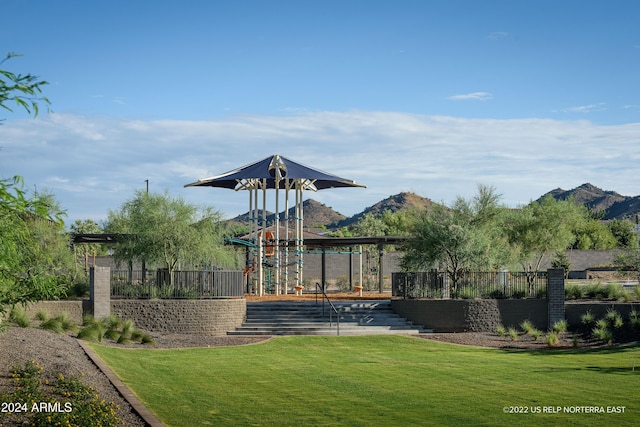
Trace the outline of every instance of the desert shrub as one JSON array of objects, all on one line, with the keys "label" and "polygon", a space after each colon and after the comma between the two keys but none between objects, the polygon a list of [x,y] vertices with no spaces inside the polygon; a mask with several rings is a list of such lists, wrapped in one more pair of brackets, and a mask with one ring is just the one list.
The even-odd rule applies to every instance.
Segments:
[{"label": "desert shrub", "polygon": [[521,322],[520,327],[522,331],[526,334],[530,334],[530,332],[534,329],[535,329],[533,325],[530,320],[526,319],[525,320]]},{"label": "desert shrub", "polygon": [[[7,402],[21,402],[21,412],[16,414],[8,414],[8,417],[19,416],[21,420],[2,420],[9,421],[9,425],[35,425],[43,427],[64,426],[94,426],[115,427],[120,423],[116,414],[117,406],[112,402],[108,403],[101,399],[93,388],[85,384],[77,377],[66,377],[60,373],[43,374],[44,369],[35,362],[31,360],[22,367],[16,367],[11,370],[11,387],[16,389],[11,392],[0,393],[0,401]],[[31,410],[35,404],[39,406],[40,402],[53,404],[59,402],[62,410],[58,411],[43,411]],[[46,378],[55,378],[51,382]]]},{"label": "desert shrub", "polygon": [[19,306],[14,306],[10,312],[9,317],[9,322],[21,327],[25,328],[30,326],[30,321],[24,308]]},{"label": "desert shrub", "polygon": [[83,319],[83,326],[80,330],[77,336],[80,339],[93,342],[101,342],[103,338],[106,333],[107,329],[104,321],[99,321],[93,318],[93,316],[85,316]]},{"label": "desert shrub", "polygon": [[69,318],[69,314],[67,312],[63,312],[56,316],[56,317],[60,322],[64,332],[73,332],[77,331],[77,325]]},{"label": "desert shrub", "polygon": [[584,289],[584,294],[587,298],[594,299],[600,299],[605,298],[606,293],[603,286],[601,282],[596,282],[598,283],[590,284],[586,285]]},{"label": "desert shrub", "polygon": [[594,324],[595,322],[595,317],[591,311],[587,310],[588,311],[581,315],[581,323],[586,326],[590,326]]},{"label": "desert shrub", "polygon": [[530,333],[530,335],[536,342],[542,335],[542,331],[539,330],[534,328]]},{"label": "desert shrub", "polygon": [[624,322],[620,314],[614,309],[608,309],[606,315],[605,314],[605,319],[608,325],[617,329],[623,328],[622,327]]},{"label": "desert shrub", "polygon": [[42,323],[40,326],[42,329],[57,333],[63,333],[64,331],[62,324],[58,318],[51,318]]},{"label": "desert shrub", "polygon": [[518,338],[518,332],[515,328],[511,327],[509,327],[507,332],[511,340],[512,341],[516,341]]},{"label": "desert shrub", "polygon": [[563,319],[564,320],[559,320],[555,322],[552,326],[552,331],[558,334],[559,334],[563,333],[567,331],[568,325],[567,321]]},{"label": "desert shrub", "polygon": [[624,288],[621,283],[608,283],[604,288],[604,298],[612,300],[628,300],[629,296],[627,292]]},{"label": "desert shrub", "polygon": [[502,325],[499,325],[496,329],[496,333],[500,336],[506,336],[507,332],[506,328]]},{"label": "desert shrub", "polygon": [[556,331],[552,331],[547,333],[546,338],[547,345],[551,347],[554,346],[558,345],[559,341],[559,335]]},{"label": "desert shrub", "polygon": [[600,327],[596,326],[592,331],[592,336],[597,340],[610,344],[613,342],[613,335],[609,328],[605,327]]},{"label": "desert shrub", "polygon": [[155,340],[149,335],[136,329],[133,320],[129,319],[123,321],[116,316],[111,315],[99,321],[89,317],[84,320],[84,326],[79,332],[77,337],[84,340],[95,342],[101,342],[104,338],[121,344],[128,344],[134,342],[139,342],[143,344],[153,344]]},{"label": "desert shrub", "polygon": [[566,299],[580,299],[584,298],[582,285],[576,284],[570,284],[565,287],[565,295]]}]

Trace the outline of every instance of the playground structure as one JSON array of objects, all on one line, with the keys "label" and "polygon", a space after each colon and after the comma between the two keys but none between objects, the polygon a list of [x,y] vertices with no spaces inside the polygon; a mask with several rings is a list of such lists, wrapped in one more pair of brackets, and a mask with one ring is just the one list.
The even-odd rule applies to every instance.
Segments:
[{"label": "playground structure", "polygon": [[[267,288],[272,286],[277,296],[282,292],[287,293],[291,283],[299,292],[303,285],[304,231],[303,191],[316,191],[333,188],[366,187],[353,181],[317,170],[276,154],[261,160],[212,177],[201,179],[196,182],[185,185],[185,187],[214,187],[230,189],[237,191],[246,190],[249,194],[249,232],[245,239],[235,239],[234,243],[247,246],[247,260],[245,271],[251,283],[255,284],[255,294],[262,296]],[[275,216],[271,227],[267,221],[267,190],[275,190]],[[284,195],[284,227],[281,226],[280,204],[282,191]],[[294,217],[291,222],[290,213],[291,192],[293,193]],[[290,279],[289,268],[291,264],[295,264],[294,279]]]}]

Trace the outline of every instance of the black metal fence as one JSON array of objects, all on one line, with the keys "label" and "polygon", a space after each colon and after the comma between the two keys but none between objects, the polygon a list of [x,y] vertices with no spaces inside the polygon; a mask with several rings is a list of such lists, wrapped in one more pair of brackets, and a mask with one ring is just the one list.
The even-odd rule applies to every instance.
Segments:
[{"label": "black metal fence", "polygon": [[496,272],[467,272],[462,274],[455,286],[446,273],[436,270],[427,272],[414,272],[392,273],[392,296],[407,299],[421,298],[442,299],[462,299],[485,298],[491,299],[502,298],[546,298],[547,292],[547,272],[532,273],[500,271]]},{"label": "black metal fence", "polygon": [[111,297],[115,299],[196,299],[242,297],[244,293],[244,276],[242,271],[213,270],[209,271],[173,271],[171,275],[168,270],[147,270],[144,279],[142,270],[113,270],[111,276]]}]

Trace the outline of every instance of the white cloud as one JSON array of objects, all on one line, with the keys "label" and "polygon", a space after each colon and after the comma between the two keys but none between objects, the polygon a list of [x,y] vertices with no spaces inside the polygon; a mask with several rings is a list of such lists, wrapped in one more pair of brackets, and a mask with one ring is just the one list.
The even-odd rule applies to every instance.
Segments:
[{"label": "white cloud", "polygon": [[493,95],[487,92],[480,91],[478,92],[473,92],[471,93],[454,95],[447,98],[447,99],[452,100],[478,100],[482,101],[492,99]]},{"label": "white cloud", "polygon": [[248,211],[248,195],[243,192],[204,188],[182,188],[186,184],[276,154],[367,185],[367,189],[338,189],[306,194],[346,215],[355,214],[385,197],[408,189],[437,201],[452,201],[456,196],[471,197],[478,183],[494,185],[506,203],[513,206],[527,202],[556,187],[572,188],[586,182],[627,195],[640,194],[635,185],[640,154],[640,123],[611,126],[599,126],[587,121],[563,121],[543,119],[472,119],[387,112],[336,112],[324,111],[279,116],[245,115],[206,121],[149,121],[53,114],[34,120],[8,120],[0,128],[0,169],[3,177],[22,174],[28,187],[46,188],[55,193],[72,220],[91,217],[100,221],[109,210],[117,209],[137,190],[144,190],[147,178],[151,191],[169,191],[193,203],[212,205],[230,217]]},{"label": "white cloud", "polygon": [[497,32],[490,32],[487,36],[488,39],[493,40],[498,40],[504,38],[508,36],[508,34],[507,32],[499,31]]},{"label": "white cloud", "polygon": [[561,112],[570,113],[588,113],[596,111],[602,111],[606,109],[606,104],[601,102],[602,103],[591,104],[578,106],[570,107],[560,110]]}]

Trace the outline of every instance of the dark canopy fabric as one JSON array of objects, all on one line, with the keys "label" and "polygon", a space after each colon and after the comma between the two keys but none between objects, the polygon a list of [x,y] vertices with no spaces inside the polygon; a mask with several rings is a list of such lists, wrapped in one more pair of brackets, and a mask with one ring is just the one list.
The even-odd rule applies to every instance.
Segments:
[{"label": "dark canopy fabric", "polygon": [[307,180],[318,190],[331,188],[350,187],[359,187],[366,188],[366,186],[359,184],[354,181],[339,177],[298,163],[277,154],[264,159],[241,167],[210,178],[201,179],[196,182],[185,185],[185,187],[200,186],[207,186],[234,189],[251,180],[267,180],[266,188],[273,189],[276,185],[276,167],[280,170],[279,188],[285,189],[285,179],[302,179]]}]

